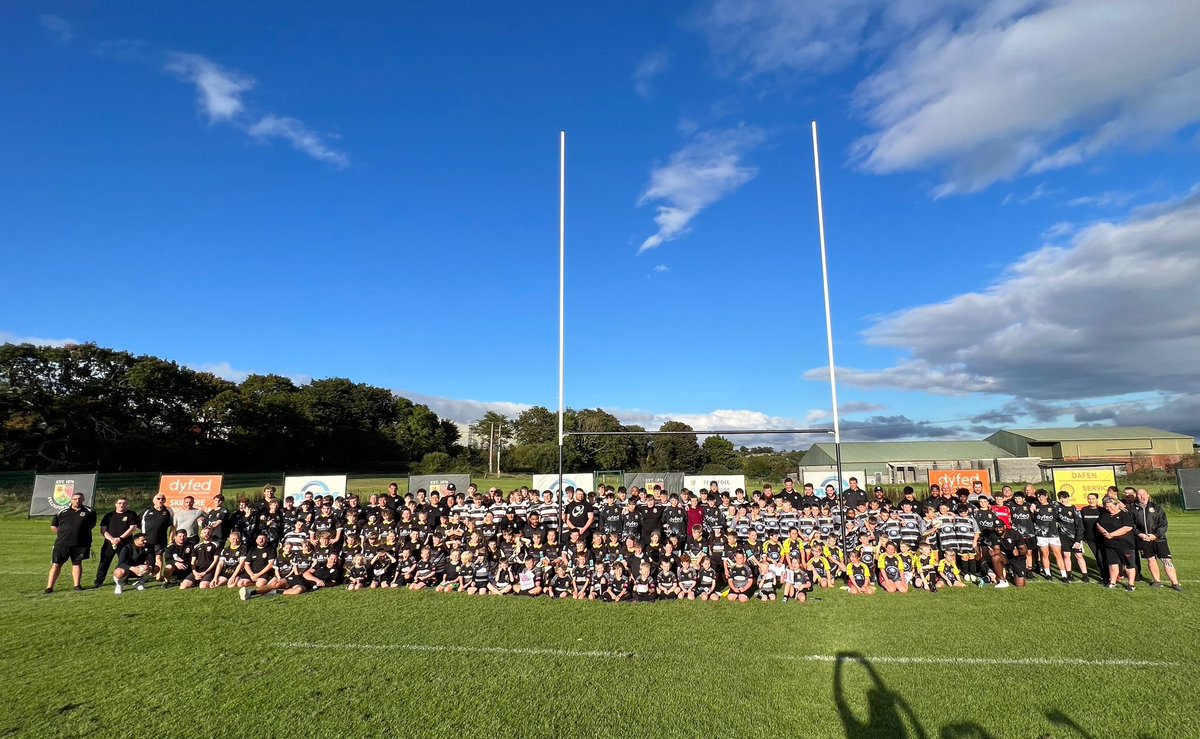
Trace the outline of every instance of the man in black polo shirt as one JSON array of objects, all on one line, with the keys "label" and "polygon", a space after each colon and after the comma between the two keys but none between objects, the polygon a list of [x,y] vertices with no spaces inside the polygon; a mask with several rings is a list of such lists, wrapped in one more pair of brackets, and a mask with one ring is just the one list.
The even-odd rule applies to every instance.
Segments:
[{"label": "man in black polo shirt", "polygon": [[1096,531],[1105,553],[1106,560],[1109,564],[1109,581],[1107,587],[1115,588],[1120,579],[1121,569],[1124,569],[1127,580],[1126,590],[1132,592],[1136,575],[1134,560],[1135,534],[1136,530],[1134,516],[1114,497],[1107,497],[1105,501],[1105,512],[1096,523]]},{"label": "man in black polo shirt", "polygon": [[133,535],[132,540],[121,548],[117,556],[118,564],[114,572],[115,589],[114,594],[121,595],[126,585],[126,577],[130,575],[138,578],[134,585],[138,591],[144,590],[144,584],[147,578],[154,574],[152,553],[147,546],[147,538],[145,534],[139,531]]},{"label": "man in black polo shirt", "polygon": [[849,477],[849,488],[843,491],[843,499],[844,503],[847,508],[857,508],[859,504],[867,502],[867,495],[865,490],[859,487],[859,482],[857,477]]},{"label": "man in black polo shirt", "polygon": [[82,560],[89,558],[92,532],[96,525],[95,512],[83,505],[84,496],[80,493],[72,494],[70,506],[57,513],[52,520],[51,529],[57,537],[52,551],[52,562],[45,592],[52,593],[63,564],[70,559],[72,565],[72,575],[74,590],[78,591],[82,590]]},{"label": "man in black polo shirt", "polygon": [[146,534],[148,547],[155,565],[156,579],[160,580],[164,579],[164,554],[169,542],[169,532],[172,521],[172,512],[165,504],[166,498],[164,494],[159,493],[154,496],[152,507],[146,510],[141,516],[140,529]]},{"label": "man in black polo shirt", "polygon": [[593,507],[586,501],[586,491],[578,489],[572,502],[568,504],[566,511],[569,526],[568,530],[578,532],[580,540],[587,541],[586,537],[590,537],[595,519],[595,513]]},{"label": "man in black polo shirt", "polygon": [[100,523],[101,532],[105,540],[101,550],[94,584],[97,588],[102,585],[107,575],[110,564],[120,549],[132,539],[133,535],[139,531],[139,517],[129,509],[128,500],[123,497],[116,500],[115,509],[104,516]]}]

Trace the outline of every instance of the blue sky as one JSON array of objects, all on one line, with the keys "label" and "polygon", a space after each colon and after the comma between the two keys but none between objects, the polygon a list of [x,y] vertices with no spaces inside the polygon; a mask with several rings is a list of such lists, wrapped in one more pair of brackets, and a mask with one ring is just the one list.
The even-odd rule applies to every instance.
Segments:
[{"label": "blue sky", "polygon": [[287,13],[256,4],[18,3],[0,9],[0,78],[9,114],[0,118],[0,237],[9,277],[0,296],[0,340],[82,341],[158,355],[235,378],[257,371],[304,377],[342,376],[403,391],[462,422],[490,409],[556,404],[558,130],[568,132],[568,402],[648,424],[679,417],[701,427],[826,424],[829,403],[809,120],[820,125],[842,413],[853,438],[978,437],[999,426],[1142,422],[1188,432],[1200,428],[1200,296],[1200,196],[1200,50],[1188,29],[1200,28],[1200,4],[1162,0],[1152,14],[1132,0],[828,0],[702,0],[690,3],[515,5],[468,3],[289,4]]}]

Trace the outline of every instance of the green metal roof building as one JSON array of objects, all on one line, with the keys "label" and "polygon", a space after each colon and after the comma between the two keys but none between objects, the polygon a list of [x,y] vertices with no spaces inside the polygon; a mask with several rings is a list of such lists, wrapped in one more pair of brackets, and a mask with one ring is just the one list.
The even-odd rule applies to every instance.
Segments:
[{"label": "green metal roof building", "polygon": [[1145,458],[1146,463],[1153,466],[1162,466],[1194,451],[1195,439],[1186,435],[1144,426],[1126,427],[1050,428],[1028,429],[1004,429],[989,436],[986,440],[1016,456],[1035,457],[1050,460],[1085,460],[1089,459],[1126,460],[1133,458]]},{"label": "green metal roof building", "polygon": [[[843,470],[862,470],[868,477],[868,481],[899,483],[920,482],[927,480],[928,469],[990,469],[995,480],[996,460],[1012,458],[1014,455],[986,441],[899,441],[895,442],[843,442],[841,446]],[[801,458],[800,467],[829,467],[835,465],[834,443],[821,442],[813,445]]]}]

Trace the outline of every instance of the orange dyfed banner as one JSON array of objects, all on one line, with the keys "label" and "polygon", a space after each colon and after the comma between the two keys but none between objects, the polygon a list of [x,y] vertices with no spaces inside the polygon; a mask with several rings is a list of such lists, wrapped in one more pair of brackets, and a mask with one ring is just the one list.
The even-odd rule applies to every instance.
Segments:
[{"label": "orange dyfed banner", "polygon": [[223,474],[165,474],[160,477],[159,493],[165,495],[167,499],[167,505],[174,510],[180,510],[184,508],[184,498],[190,496],[194,498],[195,509],[206,510],[210,509],[213,496],[221,492],[222,488]]},{"label": "orange dyfed banner", "polygon": [[973,491],[973,482],[978,481],[983,482],[983,491],[991,496],[990,472],[986,470],[932,470],[928,471],[930,485],[937,484],[943,492],[948,492],[953,495],[958,488],[965,488],[969,491]]}]

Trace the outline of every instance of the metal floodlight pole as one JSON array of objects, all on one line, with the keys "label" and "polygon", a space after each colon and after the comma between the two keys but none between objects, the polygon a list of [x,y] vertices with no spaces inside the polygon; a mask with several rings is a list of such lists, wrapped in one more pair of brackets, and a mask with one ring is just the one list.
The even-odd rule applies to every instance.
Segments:
[{"label": "metal floodlight pole", "polygon": [[559,224],[559,300],[558,312],[559,324],[558,403],[558,477],[559,525],[559,542],[562,546],[562,519],[565,513],[563,501],[564,453],[564,400],[565,334],[564,314],[565,298],[565,129],[560,134],[560,183]]},{"label": "metal floodlight pole", "polygon": [[842,462],[840,444],[840,422],[836,383],[836,376],[830,302],[830,295],[825,228],[819,157],[817,123],[814,119],[811,124],[813,147],[817,205],[822,271],[827,342],[834,432],[835,460],[838,484],[838,502],[842,512],[841,541],[845,547],[846,515],[842,485]]}]

